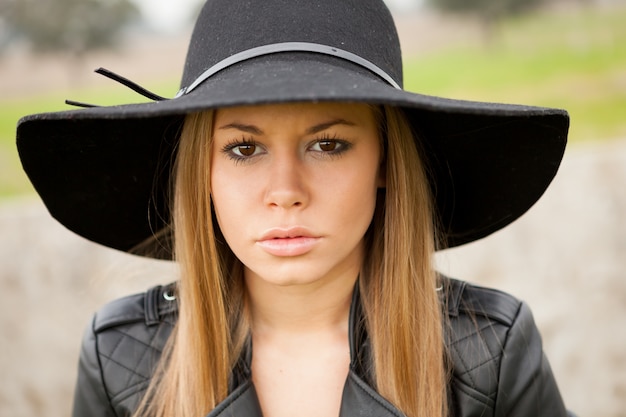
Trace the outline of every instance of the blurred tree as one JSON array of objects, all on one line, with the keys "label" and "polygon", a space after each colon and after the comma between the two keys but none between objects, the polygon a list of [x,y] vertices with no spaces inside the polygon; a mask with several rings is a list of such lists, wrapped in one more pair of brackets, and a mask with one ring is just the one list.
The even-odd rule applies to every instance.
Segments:
[{"label": "blurred tree", "polygon": [[494,24],[506,17],[523,13],[550,2],[552,0],[426,0],[426,4],[445,12],[474,15],[481,20],[488,36],[491,34]]},{"label": "blurred tree", "polygon": [[2,19],[0,25],[5,33],[5,38],[26,40],[36,51],[64,51],[79,56],[90,50],[113,46],[119,39],[120,30],[139,17],[139,10],[128,0],[0,0],[0,8]]},{"label": "blurred tree", "polygon": [[469,13],[478,15],[484,18],[492,19],[499,18],[524,12],[537,6],[548,2],[548,0],[427,0],[428,3],[443,11],[448,11],[458,13]]}]

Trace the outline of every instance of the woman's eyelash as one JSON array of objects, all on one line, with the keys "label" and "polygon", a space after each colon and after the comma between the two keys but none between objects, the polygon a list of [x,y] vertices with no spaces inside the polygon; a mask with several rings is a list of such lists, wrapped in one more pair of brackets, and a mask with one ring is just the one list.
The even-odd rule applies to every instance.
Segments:
[{"label": "woman's eyelash", "polygon": [[[322,136],[314,140],[308,148],[312,148],[319,145],[320,149],[316,151],[325,154],[323,155],[333,156],[337,156],[343,153],[351,148],[352,144],[346,140],[340,139],[337,135],[323,134]],[[327,149],[323,149],[324,145]]]},{"label": "woman's eyelash", "polygon": [[[235,139],[231,140],[222,147],[221,152],[225,154],[228,157],[236,162],[242,162],[248,159],[254,155],[258,146],[257,142],[251,137],[244,137],[240,139]],[[241,154],[235,153],[238,148],[244,148],[252,153],[249,155]],[[239,151],[240,153],[243,151],[240,149]]]}]

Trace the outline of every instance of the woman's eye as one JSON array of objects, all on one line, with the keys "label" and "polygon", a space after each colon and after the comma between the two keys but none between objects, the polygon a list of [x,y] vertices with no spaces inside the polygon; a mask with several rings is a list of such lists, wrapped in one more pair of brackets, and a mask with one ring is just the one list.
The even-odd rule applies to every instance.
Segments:
[{"label": "woman's eye", "polygon": [[257,155],[261,153],[263,149],[259,145],[252,141],[245,140],[243,141],[236,141],[228,144],[222,148],[222,152],[228,156],[228,157],[237,161],[242,161],[248,159]]},{"label": "woman's eye", "polygon": [[258,147],[254,144],[243,144],[233,147],[230,151],[234,153],[238,156],[247,157],[253,156],[256,152]]},{"label": "woman's eye", "polygon": [[341,140],[333,139],[322,139],[313,143],[310,149],[314,151],[331,154],[337,154],[343,152],[349,148],[349,143]]},{"label": "woman's eye", "polygon": [[318,141],[317,145],[321,151],[328,152],[334,151],[338,146],[337,142],[329,140],[325,140],[323,141]]}]

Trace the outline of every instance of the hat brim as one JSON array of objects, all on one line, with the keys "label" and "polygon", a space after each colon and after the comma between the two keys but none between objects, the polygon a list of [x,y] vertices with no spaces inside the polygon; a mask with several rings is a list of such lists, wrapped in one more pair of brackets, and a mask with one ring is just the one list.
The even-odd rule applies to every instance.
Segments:
[{"label": "hat brim", "polygon": [[[458,246],[484,237],[504,227],[524,214],[543,194],[557,172],[565,148],[569,123],[567,112],[557,109],[448,99],[412,93],[394,88],[366,70],[341,60],[304,53],[291,53],[258,58],[235,65],[216,74],[188,94],[172,100],[32,115],[20,120],[17,131],[17,145],[24,169],[52,215],[69,229],[90,240],[123,251],[131,251],[169,224],[169,177],[179,134],[185,115],[193,112],[230,106],[293,102],[317,102],[326,101],[359,102],[396,106],[403,109],[422,143],[425,154],[445,247]],[[147,256],[170,258],[172,249],[165,244],[160,250]]]}]

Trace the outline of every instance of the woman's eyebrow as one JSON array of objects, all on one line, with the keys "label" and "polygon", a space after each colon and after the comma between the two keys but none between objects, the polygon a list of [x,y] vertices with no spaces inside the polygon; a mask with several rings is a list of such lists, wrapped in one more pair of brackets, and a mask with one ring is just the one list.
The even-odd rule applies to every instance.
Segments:
[{"label": "woman's eyebrow", "polygon": [[238,123],[231,123],[226,125],[225,125],[218,128],[219,130],[236,129],[244,132],[253,134],[258,135],[262,135],[264,132],[259,128],[257,126]]},{"label": "woman's eyebrow", "polygon": [[[318,133],[336,125],[355,126],[355,123],[348,121],[344,119],[335,119],[333,120],[315,125],[307,129],[305,133],[310,135]],[[221,130],[236,129],[248,133],[258,135],[262,135],[265,133],[260,128],[254,125],[245,124],[234,122],[220,127],[217,129]]]},{"label": "woman's eyebrow", "polygon": [[306,134],[313,134],[318,133],[327,129],[333,126],[338,125],[355,126],[355,123],[348,121],[344,119],[335,119],[328,122],[323,123],[313,126],[306,130]]}]

